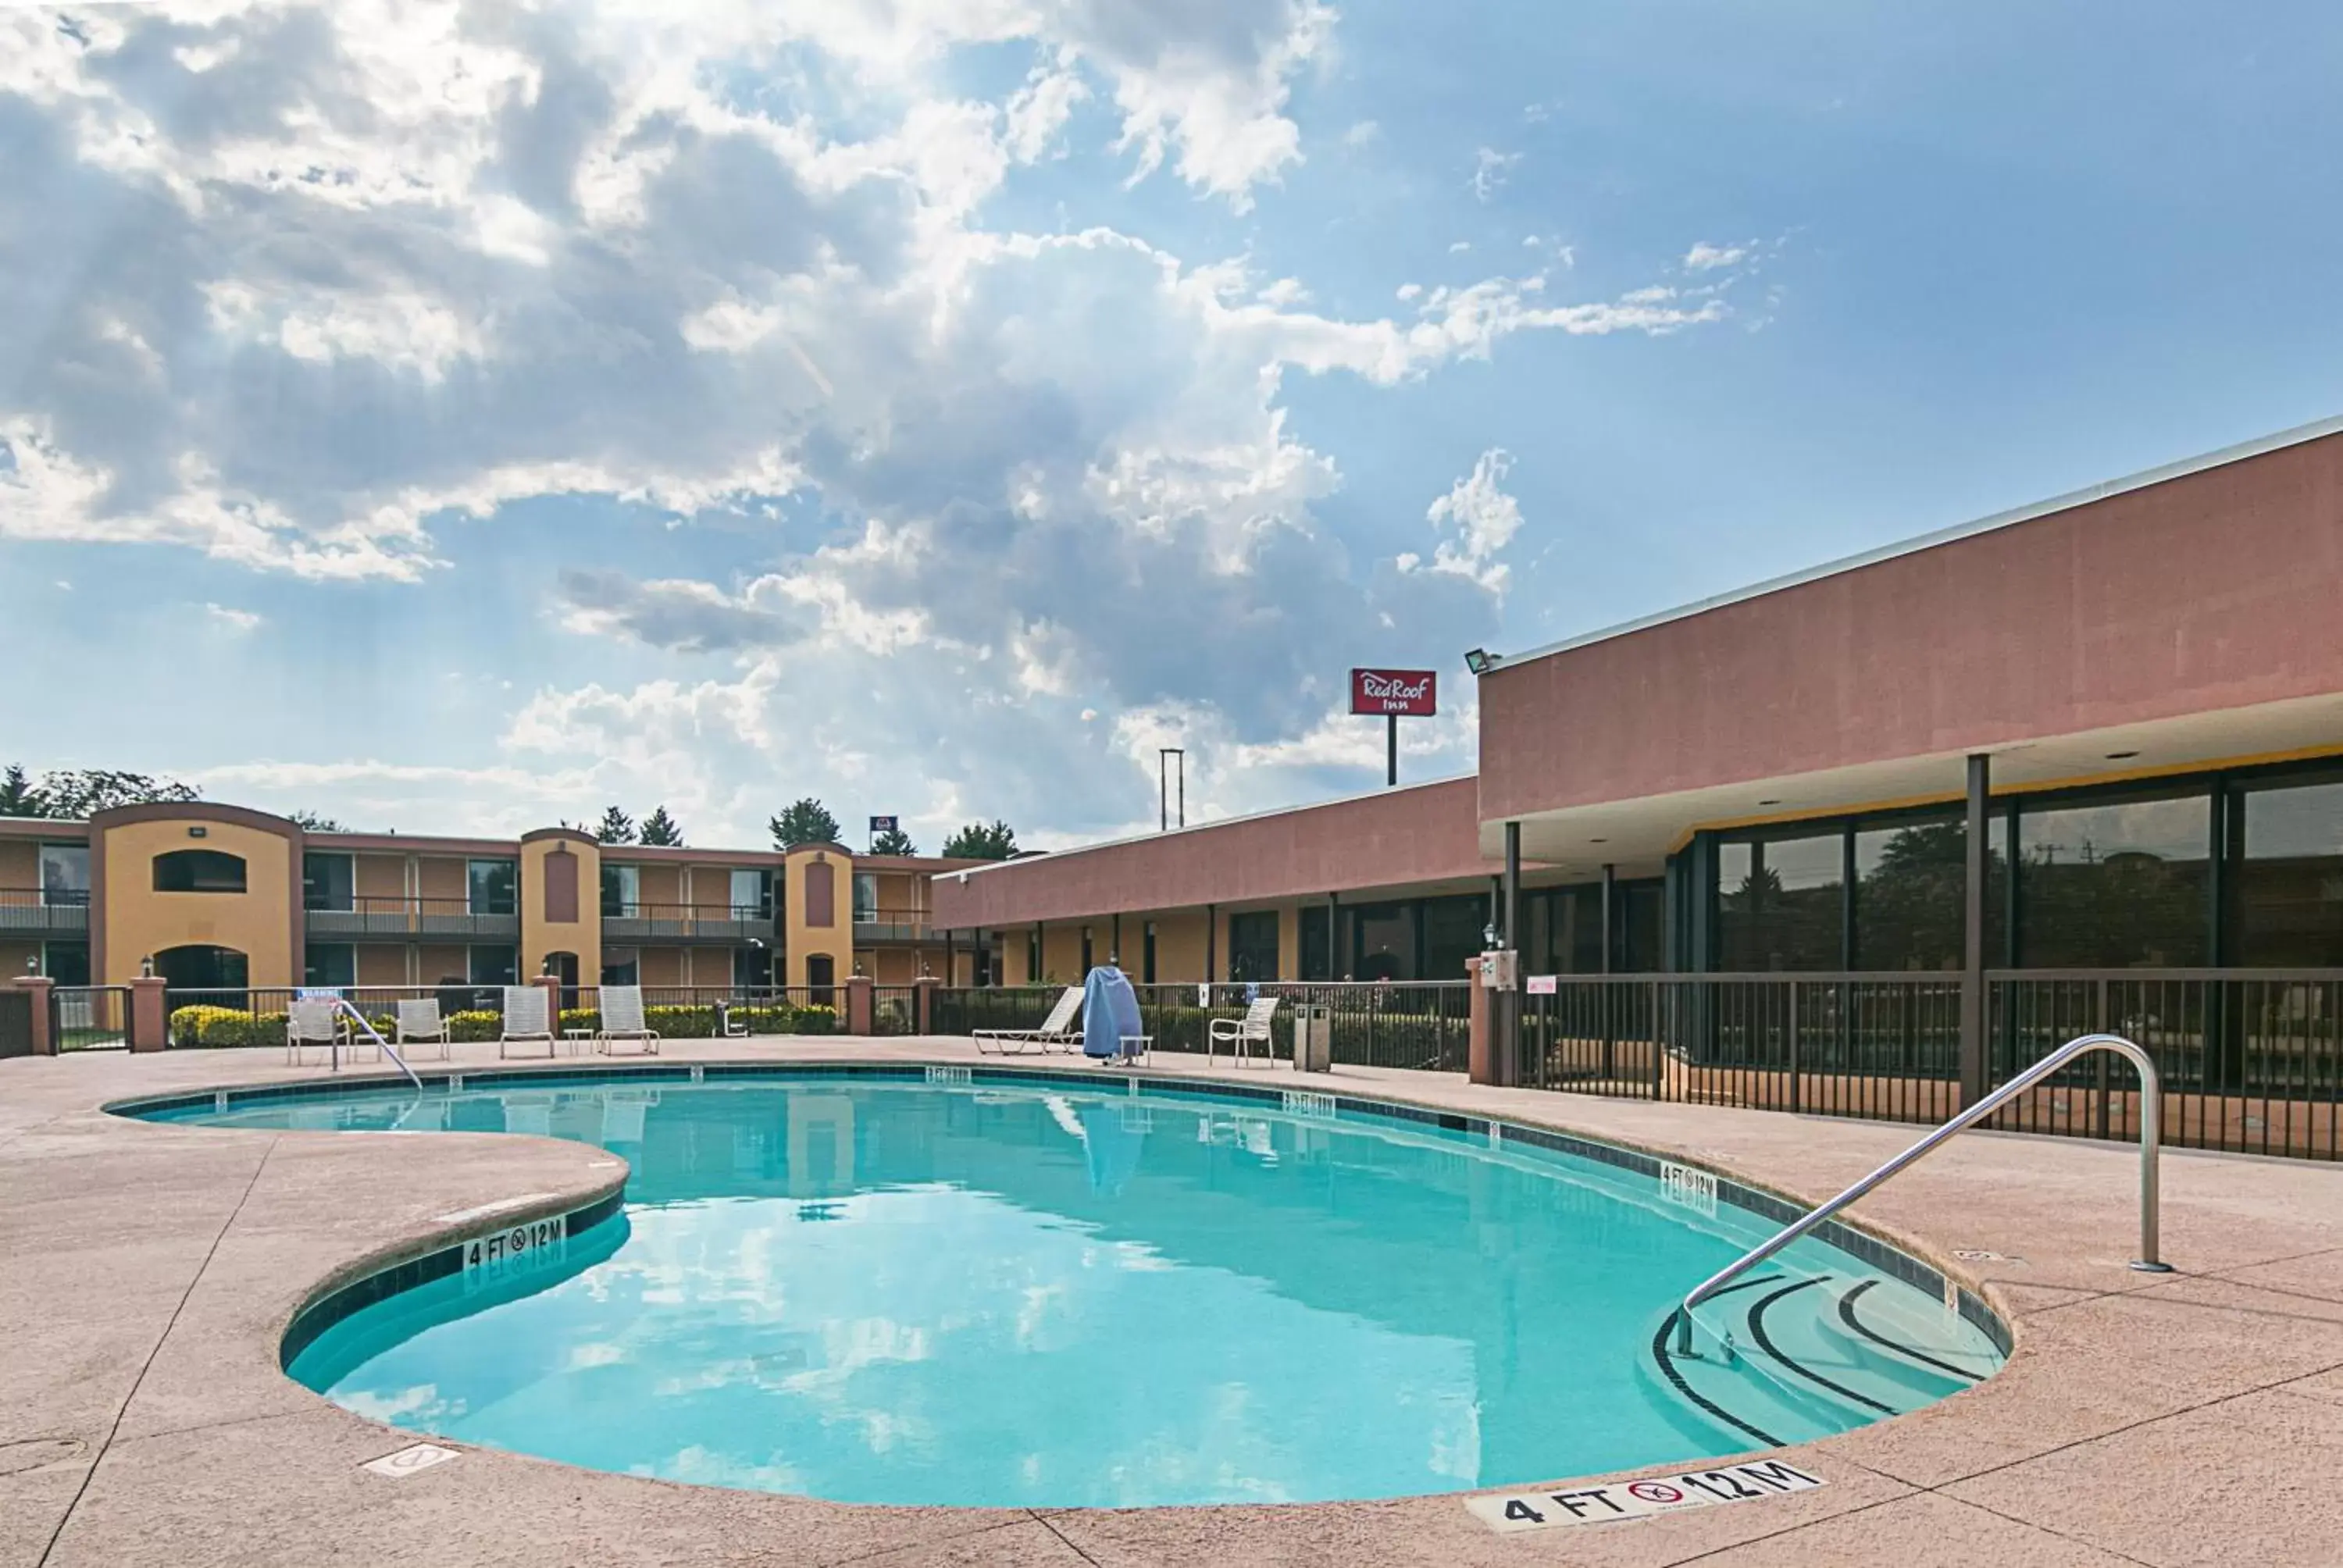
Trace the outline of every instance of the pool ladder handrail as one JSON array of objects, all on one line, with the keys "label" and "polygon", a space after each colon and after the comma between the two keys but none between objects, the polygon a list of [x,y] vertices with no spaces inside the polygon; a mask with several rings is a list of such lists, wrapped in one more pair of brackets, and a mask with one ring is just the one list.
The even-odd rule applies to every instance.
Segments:
[{"label": "pool ladder handrail", "polygon": [[[371,1023],[347,999],[337,997],[334,1001],[335,1010],[347,1016],[357,1030],[364,1032],[370,1040],[407,1078],[415,1089],[420,1091],[422,1086],[418,1076],[389,1042],[383,1038]],[[339,1072],[339,1042],[337,1038],[333,1048],[331,1070]]]},{"label": "pool ladder handrail", "polygon": [[1859,1181],[1747,1252],[1690,1292],[1676,1309],[1675,1354],[1693,1355],[1693,1311],[1738,1276],[1767,1260],[1971,1125],[1993,1114],[2009,1101],[2083,1055],[2098,1050],[2110,1050],[2129,1060],[2140,1077],[2140,1256],[2130,1263],[2131,1269],[2149,1272],[2172,1271],[2159,1258],[2160,1191],[2160,1078],[2147,1050],[2128,1040],[2113,1034],[2093,1033],[2075,1038]]}]

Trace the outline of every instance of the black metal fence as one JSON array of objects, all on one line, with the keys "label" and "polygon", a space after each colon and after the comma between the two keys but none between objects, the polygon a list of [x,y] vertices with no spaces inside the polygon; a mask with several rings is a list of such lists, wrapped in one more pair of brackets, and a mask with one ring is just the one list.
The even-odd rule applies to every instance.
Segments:
[{"label": "black metal fence", "polygon": [[[1557,977],[1550,992],[1522,998],[1522,1082],[1534,1088],[1931,1124],[1949,1119],[1959,1107],[1963,979],[1944,973]],[[1987,1081],[2004,1083],[2077,1035],[2105,1030],[2134,1040],[2157,1061],[2166,1094],[2163,1137],[2177,1145],[2333,1160],[2343,1155],[2343,971],[2198,970],[1994,970],[1986,980]],[[2138,1135],[2138,1084],[2130,1070],[2101,1053],[2023,1095],[1989,1124],[2007,1130],[2121,1139]]]},{"label": "black metal fence", "polygon": [[[1290,982],[1136,985],[1143,1028],[1160,1050],[1205,1054],[1212,1021],[1241,1020],[1254,998],[1276,998],[1281,1004],[1272,1018],[1272,1055],[1291,1060],[1295,1005],[1306,1003],[1329,1008],[1332,1059],[1340,1063],[1463,1072],[1467,1065],[1471,988],[1468,981],[1423,982]],[[935,1033],[965,1034],[980,1029],[1031,1029],[1044,1020],[1064,987],[940,988],[935,1001]]]},{"label": "black metal fence", "polygon": [[35,1048],[35,1018],[32,995],[29,990],[0,989],[0,1060],[32,1055]]},{"label": "black metal fence", "polygon": [[51,1039],[59,1052],[86,1050],[127,1049],[132,990],[126,986],[108,987],[55,987],[50,994]]}]

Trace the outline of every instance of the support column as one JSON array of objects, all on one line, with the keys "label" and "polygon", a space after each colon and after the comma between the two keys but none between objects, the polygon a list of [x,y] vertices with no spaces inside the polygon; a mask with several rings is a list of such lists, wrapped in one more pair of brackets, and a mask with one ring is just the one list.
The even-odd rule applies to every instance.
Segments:
[{"label": "support column", "polygon": [[1217,957],[1216,944],[1217,933],[1217,904],[1207,903],[1207,936],[1205,961],[1205,980],[1209,982],[1216,980]]},{"label": "support column", "polygon": [[1339,938],[1339,894],[1331,891],[1327,896],[1327,962],[1325,979],[1331,982],[1343,979]]},{"label": "support column", "polygon": [[47,976],[27,975],[15,978],[15,984],[17,989],[29,994],[31,1011],[31,1036],[32,1054],[38,1056],[52,1056],[59,1053],[58,1044],[53,1033],[54,1018],[51,1003],[53,982]]},{"label": "support column", "polygon": [[1964,1107],[1976,1103],[1987,1093],[1986,969],[1986,908],[1989,849],[1990,758],[1983,753],[1967,757],[1964,895],[1964,968],[1959,1056],[1959,1101]]},{"label": "support column", "polygon": [[1480,984],[1480,972],[1485,960],[1479,956],[1467,958],[1466,964],[1470,987],[1468,996],[1468,1080],[1475,1084],[1489,1084],[1494,1081],[1491,1059],[1490,992]]},{"label": "support column", "polygon": [[131,995],[129,1048],[134,1052],[160,1051],[167,1047],[166,981],[161,977],[145,976],[130,981]]},{"label": "support column", "polygon": [[1600,933],[1602,948],[1599,972],[1605,975],[1613,973],[1615,968],[1614,940],[1615,864],[1606,862],[1602,866]]},{"label": "support column", "polygon": [[1514,984],[1496,993],[1494,1057],[1499,1083],[1513,1087],[1521,1082],[1520,1028],[1522,1007],[1519,950],[1521,944],[1522,904],[1521,869],[1521,825],[1516,819],[1503,825],[1504,867],[1503,876],[1503,947],[1515,953]]}]

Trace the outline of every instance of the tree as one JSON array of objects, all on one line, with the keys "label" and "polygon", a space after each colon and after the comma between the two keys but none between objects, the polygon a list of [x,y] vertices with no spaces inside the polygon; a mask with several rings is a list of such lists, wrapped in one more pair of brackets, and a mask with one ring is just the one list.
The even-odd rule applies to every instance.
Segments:
[{"label": "tree", "polygon": [[195,788],[179,781],[126,771],[104,769],[53,770],[44,774],[38,789],[29,792],[42,800],[45,808],[41,814],[53,819],[85,819],[96,812],[129,805],[155,802],[187,802],[200,799]]},{"label": "tree", "polygon": [[826,807],[815,798],[806,797],[798,800],[780,814],[769,819],[769,826],[776,846],[784,849],[805,844],[840,842],[842,831],[838,821]]},{"label": "tree", "polygon": [[287,819],[307,832],[322,833],[343,833],[350,831],[342,822],[320,813],[307,810],[297,810],[287,814]]},{"label": "tree", "polygon": [[684,847],[684,838],[679,823],[670,816],[662,803],[644,818],[640,826],[639,842],[646,846],[667,847]]},{"label": "tree", "polygon": [[915,844],[909,836],[899,828],[892,828],[881,831],[872,838],[870,853],[879,856],[912,856],[918,853]]},{"label": "tree", "polygon": [[1013,858],[1018,852],[1013,830],[1004,820],[997,819],[990,824],[970,823],[946,839],[941,852],[945,857],[1002,860]]},{"label": "tree", "polygon": [[19,764],[10,764],[0,777],[0,817],[23,818],[44,818],[49,815],[47,796],[40,788],[31,783],[25,769]]},{"label": "tree", "polygon": [[637,830],[634,819],[615,805],[608,807],[593,834],[601,844],[628,844],[637,842]]}]

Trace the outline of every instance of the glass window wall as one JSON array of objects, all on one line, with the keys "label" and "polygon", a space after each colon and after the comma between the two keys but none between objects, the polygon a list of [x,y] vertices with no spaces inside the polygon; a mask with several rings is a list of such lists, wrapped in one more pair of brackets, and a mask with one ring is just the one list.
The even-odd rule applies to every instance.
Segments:
[{"label": "glass window wall", "polygon": [[2259,967],[2343,967],[2343,778],[2288,784],[2249,785],[2237,789],[2232,805],[2235,841],[2230,884],[2229,962]]},{"label": "glass window wall", "polygon": [[2018,932],[2020,961],[2029,968],[2191,967],[2211,963],[2211,802],[2207,789],[2186,793],[2038,807],[2021,804],[2018,819]]},{"label": "glass window wall", "polygon": [[1733,972],[1835,970],[1844,964],[1844,888],[1845,835],[1843,830],[1822,835],[1728,841],[1719,846],[1717,925],[1719,969]]},{"label": "glass window wall", "polygon": [[1229,951],[1229,980],[1235,981],[1268,981],[1279,979],[1279,920],[1275,910],[1231,914],[1228,924]]}]

